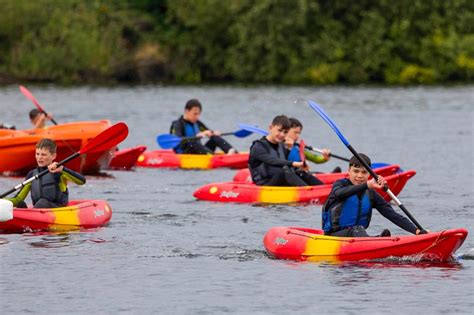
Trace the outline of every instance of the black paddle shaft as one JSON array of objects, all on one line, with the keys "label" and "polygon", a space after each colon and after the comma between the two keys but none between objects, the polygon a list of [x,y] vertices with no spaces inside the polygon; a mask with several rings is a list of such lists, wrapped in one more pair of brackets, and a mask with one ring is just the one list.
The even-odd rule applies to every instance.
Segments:
[{"label": "black paddle shaft", "polygon": [[[366,169],[377,182],[378,180],[378,176],[367,163],[363,160],[355,149],[350,145],[346,146]],[[405,206],[397,199],[394,201],[396,201],[398,205],[407,216],[417,227],[420,231],[425,231],[420,224],[411,214]],[[383,190],[393,195],[388,186],[384,184]]]}]

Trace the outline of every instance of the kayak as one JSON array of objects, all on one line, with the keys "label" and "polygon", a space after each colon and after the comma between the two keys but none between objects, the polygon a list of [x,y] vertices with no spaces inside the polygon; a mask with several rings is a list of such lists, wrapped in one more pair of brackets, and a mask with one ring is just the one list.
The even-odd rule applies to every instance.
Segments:
[{"label": "kayak", "polygon": [[[48,127],[44,129],[26,130],[11,130],[0,133],[0,173],[7,175],[24,175],[29,171],[37,166],[35,155],[35,147],[37,142],[44,138],[49,138],[55,140],[57,145],[57,156],[56,160],[61,160],[80,150],[90,140],[112,125],[109,120],[102,120],[100,121],[91,121],[67,123]],[[67,163],[66,166],[78,172],[85,174],[96,174],[100,169],[108,167],[115,147],[84,155]]]},{"label": "kayak", "polygon": [[140,167],[155,168],[171,168],[194,169],[209,169],[226,167],[229,168],[245,168],[248,164],[249,153],[223,154],[206,155],[192,154],[178,154],[171,150],[156,150],[152,151],[147,151],[140,155],[137,161],[136,165]]},{"label": "kayak", "polygon": [[69,202],[67,206],[58,208],[47,209],[31,208],[13,208],[13,219],[5,222],[0,222],[0,232],[17,233],[43,231],[67,231],[94,228],[106,225],[110,221],[112,214],[112,209],[106,201],[102,200],[75,200]]},{"label": "kayak", "polygon": [[[342,178],[348,178],[348,172],[342,172],[340,173],[320,173],[312,174],[315,176],[325,184],[330,184]],[[397,173],[400,169],[400,165],[389,165],[382,167],[373,169],[377,174],[385,177]],[[253,182],[250,174],[250,170],[247,168],[237,171],[233,179],[234,182],[252,183]]]},{"label": "kayak", "polygon": [[384,237],[341,237],[325,236],[322,230],[296,227],[273,227],[265,234],[263,242],[268,253],[274,258],[301,261],[327,261],[332,262],[345,261],[376,260],[394,258],[412,259],[416,261],[424,260],[442,262],[450,260],[455,252],[463,243],[469,232],[465,229],[452,229],[420,235],[415,235]]},{"label": "kayak", "polygon": [[147,148],[144,146],[136,146],[138,147],[129,148],[121,150],[115,152],[109,166],[110,169],[130,170],[131,168],[135,166],[138,158]]},{"label": "kayak", "polygon": [[[323,204],[326,200],[332,188],[331,184],[315,186],[289,187],[265,186],[258,186],[254,184],[230,182],[223,182],[221,183],[213,183],[205,185],[197,189],[194,193],[194,197],[201,200],[220,202],[253,203],[267,203],[271,204],[292,203],[302,203]],[[417,173],[413,169],[397,174],[390,175],[385,178],[390,189],[397,196],[405,185],[407,181]],[[390,198],[386,193],[381,190],[377,190],[388,202]]]}]

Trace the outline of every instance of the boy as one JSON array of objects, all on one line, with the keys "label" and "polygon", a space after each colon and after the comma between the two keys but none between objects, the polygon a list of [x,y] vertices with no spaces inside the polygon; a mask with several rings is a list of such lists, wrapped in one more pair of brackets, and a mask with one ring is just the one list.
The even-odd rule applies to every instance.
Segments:
[{"label": "boy", "polygon": [[[349,162],[349,178],[339,180],[334,183],[332,190],[327,200],[322,209],[322,223],[323,229],[326,235],[345,237],[368,237],[366,230],[370,223],[373,208],[376,208],[382,215],[401,228],[416,235],[426,233],[426,231],[421,231],[410,221],[396,212],[374,189],[381,189],[386,183],[385,179],[379,175],[377,182],[375,179],[368,180],[369,173],[354,155]],[[370,166],[371,164],[370,158],[363,154],[359,154],[364,161]],[[389,230],[385,229],[380,236],[390,236],[391,234]]]},{"label": "boy", "polygon": [[290,127],[290,121],[285,115],[279,115],[274,118],[269,128],[269,134],[262,138],[253,142],[250,149],[249,162],[249,167],[253,182],[257,185],[266,186],[302,186],[315,185],[317,179],[313,176],[304,171],[304,163],[300,161],[290,161],[288,158],[289,150],[285,147],[284,142]]},{"label": "boy", "polygon": [[182,137],[208,137],[209,139],[204,146],[199,139],[193,140],[184,140],[174,149],[176,153],[195,154],[213,154],[217,147],[218,147],[228,154],[233,154],[237,152],[229,143],[220,136],[220,132],[210,130],[199,120],[202,110],[202,104],[196,99],[191,99],[186,104],[184,114],[177,120],[173,122],[170,129],[170,133]]},{"label": "boy", "polygon": [[[288,132],[287,136],[285,140],[285,144],[290,151],[289,156],[289,160],[296,161],[301,161],[299,144],[298,141],[301,135],[303,127],[301,123],[298,119],[294,118],[289,118],[290,122],[290,128]],[[306,159],[314,163],[319,164],[327,162],[330,158],[330,149],[323,149],[322,155],[317,155],[305,150],[304,152]]]},{"label": "boy", "polygon": [[9,199],[17,208],[26,208],[27,206],[24,200],[30,191],[34,208],[55,208],[67,205],[69,200],[68,195],[67,181],[71,181],[79,185],[83,185],[86,181],[85,177],[63,166],[57,167],[58,162],[53,162],[56,157],[56,143],[50,139],[42,139],[36,144],[35,156],[38,167],[27,174],[26,179],[33,177],[42,171],[48,169],[49,173],[24,186],[14,198]]},{"label": "boy", "polygon": [[39,110],[37,109],[32,109],[29,114],[30,120],[34,127],[34,129],[42,129],[46,128],[46,121],[51,120],[52,117],[47,115]]}]

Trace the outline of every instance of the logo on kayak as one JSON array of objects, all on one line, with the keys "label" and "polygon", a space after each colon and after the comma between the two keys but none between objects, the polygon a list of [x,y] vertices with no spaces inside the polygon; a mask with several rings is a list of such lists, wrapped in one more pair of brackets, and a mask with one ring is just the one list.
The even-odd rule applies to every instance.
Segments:
[{"label": "logo on kayak", "polygon": [[95,217],[99,217],[104,215],[104,210],[97,209],[96,211],[95,209],[94,215]]},{"label": "logo on kayak", "polygon": [[238,197],[240,193],[231,191],[222,191],[220,195],[220,197],[229,199],[232,198],[236,198]]},{"label": "logo on kayak", "polygon": [[277,237],[274,241],[274,244],[280,245],[284,245],[289,242],[288,241],[288,240],[285,239],[281,237]]},{"label": "logo on kayak", "polygon": [[152,158],[148,160],[148,164],[153,165],[158,165],[163,163],[163,159],[157,158]]}]

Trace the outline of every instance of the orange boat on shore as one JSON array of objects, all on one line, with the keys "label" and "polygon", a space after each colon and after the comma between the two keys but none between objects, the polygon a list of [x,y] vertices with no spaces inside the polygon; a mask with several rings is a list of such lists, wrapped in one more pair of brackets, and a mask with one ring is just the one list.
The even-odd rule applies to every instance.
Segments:
[{"label": "orange boat on shore", "polygon": [[[91,121],[67,123],[48,127],[44,129],[28,130],[12,130],[0,129],[0,173],[7,175],[24,175],[30,170],[36,167],[35,152],[35,146],[38,141],[43,138],[50,138],[56,141],[57,147],[57,160],[61,160],[80,150],[88,141],[112,125],[109,120],[102,120],[100,121]],[[93,174],[98,173],[100,169],[107,168],[109,165],[114,152],[116,148],[114,147],[107,150],[90,154],[86,154],[77,159],[71,161],[66,164],[67,167],[84,174]]]}]

